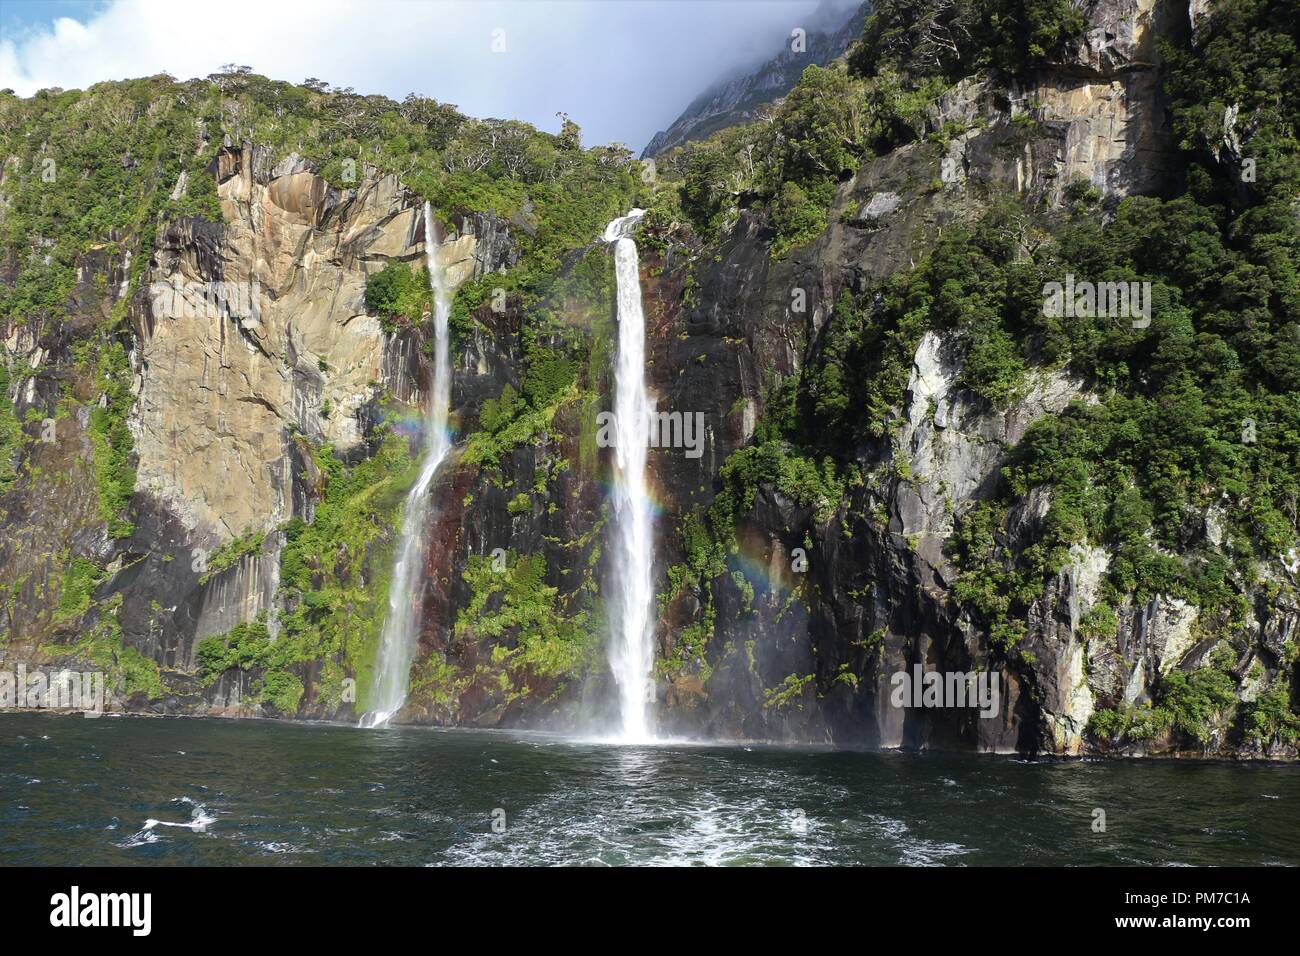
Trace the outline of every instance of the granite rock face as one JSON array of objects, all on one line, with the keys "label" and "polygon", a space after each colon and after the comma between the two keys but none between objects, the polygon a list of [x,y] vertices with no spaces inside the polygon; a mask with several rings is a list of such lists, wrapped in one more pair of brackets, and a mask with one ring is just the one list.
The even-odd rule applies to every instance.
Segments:
[{"label": "granite rock face", "polygon": [[[423,265],[425,245],[422,205],[394,176],[363,176],[355,189],[337,190],[296,154],[273,164],[269,151],[247,143],[223,148],[213,166],[223,221],[178,220],[163,227],[138,295],[129,303],[133,403],[129,418],[137,475],[133,506],[135,533],[125,541],[110,540],[100,519],[85,412],[56,428],[54,442],[37,446],[35,463],[62,476],[57,500],[17,499],[4,513],[11,545],[0,552],[0,573],[19,584],[4,623],[11,650],[36,664],[47,656],[39,648],[50,637],[85,630],[91,623],[61,618],[46,596],[55,595],[69,554],[94,554],[108,569],[95,597],[115,602],[124,641],[185,683],[197,641],[261,616],[276,633],[282,523],[295,516],[309,521],[319,491],[305,444],[329,443],[347,458],[365,454],[381,397],[418,406],[429,378],[421,330],[411,327],[388,331],[364,307],[365,276],[392,261]],[[509,224],[490,214],[461,217],[444,226],[440,254],[452,287],[474,276],[507,267],[518,259]],[[239,705],[253,677],[242,673],[152,705],[177,712],[261,713]],[[125,263],[91,257],[82,265],[83,312],[104,315],[126,288]],[[6,353],[32,364],[65,348],[56,330],[8,328]],[[236,538],[261,534],[264,544],[221,571],[209,571],[207,561]]]},{"label": "granite rock face", "polygon": [[[361,444],[368,407],[386,387],[400,400],[417,401],[420,378],[410,368],[416,356],[386,333],[364,305],[365,276],[391,260],[420,262],[424,243],[421,208],[393,176],[368,181],[342,195],[292,155],[259,178],[258,171],[269,162],[261,151],[247,145],[221,153],[218,185],[224,223],[181,222],[166,230],[151,272],[151,288],[163,290],[139,313],[138,400],[132,419],[141,485],[190,527],[225,540],[249,530],[269,531],[292,513],[289,426],[346,453]],[[483,260],[473,225],[440,248],[452,287],[505,259],[495,222],[488,222]],[[223,282],[240,290],[239,301],[206,308],[197,319],[168,296],[168,287],[204,286]]]}]

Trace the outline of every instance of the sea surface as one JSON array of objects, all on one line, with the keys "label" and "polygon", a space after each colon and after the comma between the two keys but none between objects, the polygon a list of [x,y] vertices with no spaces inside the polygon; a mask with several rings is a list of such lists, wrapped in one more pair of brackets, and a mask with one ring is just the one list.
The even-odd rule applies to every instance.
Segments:
[{"label": "sea surface", "polygon": [[536,733],[431,729],[361,729],[272,722],[12,713],[0,715],[0,864],[79,865],[942,865],[1300,865],[1300,767],[1182,761],[1025,761],[993,756],[856,752],[832,749],[675,742],[636,747]]}]

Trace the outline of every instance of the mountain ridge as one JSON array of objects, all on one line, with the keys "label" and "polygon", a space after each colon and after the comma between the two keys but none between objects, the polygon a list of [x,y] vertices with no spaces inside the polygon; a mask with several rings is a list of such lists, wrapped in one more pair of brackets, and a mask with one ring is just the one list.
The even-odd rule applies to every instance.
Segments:
[{"label": "mountain ridge", "polygon": [[847,52],[852,43],[860,36],[870,4],[864,2],[856,9],[845,11],[846,17],[839,25],[808,31],[805,37],[807,50],[799,52],[792,51],[793,39],[789,38],[781,52],[753,69],[737,71],[712,83],[691,102],[672,124],[655,134],[641,153],[641,159],[652,158],[674,147],[703,138],[724,127],[750,122],[757,116],[760,109],[785,95],[795,86],[803,70],[810,65],[822,66]]}]

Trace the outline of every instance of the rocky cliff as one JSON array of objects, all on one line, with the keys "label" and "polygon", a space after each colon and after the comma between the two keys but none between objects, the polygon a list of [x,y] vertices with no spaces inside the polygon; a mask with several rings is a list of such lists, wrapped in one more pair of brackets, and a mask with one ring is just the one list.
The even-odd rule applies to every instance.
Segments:
[{"label": "rocky cliff", "polygon": [[[1176,753],[1293,757],[1297,623],[1295,515],[1275,520],[1222,470],[1165,515],[1187,461],[1163,459],[1162,486],[1142,462],[1166,454],[1119,415],[1144,396],[1210,289],[1157,291],[1162,315],[1150,332],[1045,322],[1039,289],[1068,268],[1119,276],[1086,230],[1106,229],[1099,248],[1150,249],[1210,226],[1143,227],[1183,213],[1184,183],[1239,175],[1241,122],[1203,144],[1181,122],[1192,61],[1235,28],[1177,0],[1093,0],[1061,43],[1006,70],[987,65],[894,90],[894,68],[866,75],[862,110],[797,126],[826,99],[793,92],[771,133],[723,130],[730,173],[710,166],[697,185],[690,151],[664,154],[665,180],[635,196],[625,187],[560,250],[537,251],[548,224],[540,179],[510,211],[447,205],[442,253],[456,287],[453,402],[458,445],[438,478],[421,602],[424,626],[403,721],[491,726],[595,727],[612,705],[604,616],[610,453],[595,441],[595,415],[610,407],[614,316],[610,262],[597,225],[635,200],[651,207],[640,235],[649,378],[659,409],[704,417],[699,457],[671,447],[651,451],[657,522],[656,717],[670,734],[1037,754]],[[365,165],[350,187],[332,185],[316,162],[248,140],[211,147],[215,212],[162,222],[151,248],[125,241],[83,252],[62,320],[7,322],[8,398],[27,435],[1,502],[5,661],[110,664],[121,676],[118,706],[136,710],[354,719],[363,707],[398,502],[411,477],[401,411],[419,405],[428,374],[420,315],[389,316],[367,304],[367,279],[391,264],[418,267],[424,252],[419,195],[396,174]],[[896,674],[922,670],[990,674],[1000,688],[992,709],[903,707],[890,698]],[[764,79],[708,92],[647,155],[743,119]],[[104,513],[105,413],[123,407],[133,466],[127,532]],[[117,310],[125,362],[95,365],[76,344]],[[217,282],[252,291],[248,302],[177,310],[175,290]],[[1281,370],[1256,380],[1286,421],[1297,389]],[[1281,278],[1254,328],[1295,321]],[[1198,334],[1219,367],[1240,361],[1207,339],[1227,321],[1207,305]],[[794,152],[774,187],[762,183],[763,150]],[[1153,397],[1153,434],[1176,406],[1170,392]],[[1165,253],[1141,268],[1148,279],[1184,265]],[[846,82],[843,63],[802,82]],[[1183,254],[1207,270],[1209,237]],[[1109,436],[1076,453],[1076,432]],[[794,79],[784,58],[760,76]],[[1119,523],[1134,511],[1147,515],[1132,536]],[[1222,443],[1208,423],[1190,444]],[[822,154],[790,132],[831,141]],[[923,63],[932,36],[908,48]],[[1238,429],[1236,408],[1213,428]],[[1255,111],[1244,135],[1268,127]]]},{"label": "rocky cliff", "polygon": [[[365,306],[366,277],[389,263],[422,263],[426,252],[421,201],[393,176],[368,168],[353,189],[334,188],[296,153],[276,161],[268,149],[227,139],[205,173],[213,177],[221,219],[185,218],[161,226],[154,251],[133,287],[127,277],[131,254],[85,256],[77,269],[77,295],[71,306],[89,323],[123,305],[130,322],[128,362],[121,368],[135,476],[129,535],[113,535],[101,512],[90,411],[57,409],[44,440],[28,444],[25,478],[5,498],[6,545],[0,552],[0,574],[5,580],[4,630],[8,654],[31,664],[94,664],[124,670],[123,656],[142,651],[145,671],[161,669],[157,678],[123,685],[119,705],[191,713],[261,714],[250,690],[256,675],[238,669],[202,686],[193,679],[201,640],[258,620],[274,639],[285,599],[280,580],[286,522],[311,522],[327,480],[313,459],[313,448],[327,447],[345,460],[373,455],[383,405],[420,405],[429,375],[421,327],[386,328]],[[15,383],[15,407],[20,415],[57,407],[59,389],[68,389],[92,408],[108,404],[103,382],[85,380],[88,364],[75,349],[75,319],[47,325],[10,322],[5,347],[7,362],[28,372]],[[508,223],[488,213],[452,217],[438,252],[452,289],[478,275],[509,267],[519,258]],[[391,526],[370,544],[379,567]],[[378,618],[385,595],[376,593],[369,608]],[[88,580],[69,574],[82,561]],[[111,633],[107,652],[95,641]]]},{"label": "rocky cliff", "polygon": [[[958,328],[928,330],[916,340],[899,400],[852,458],[862,482],[821,515],[775,482],[763,483],[737,523],[738,547],[713,586],[721,648],[661,686],[675,729],[702,725],[716,735],[1076,755],[1102,746],[1130,753],[1188,750],[1295,755],[1293,736],[1244,738],[1223,704],[1235,698],[1244,713],[1268,687],[1283,702],[1294,698],[1295,633],[1300,617],[1293,550],[1265,551],[1259,585],[1243,584],[1237,611],[1203,611],[1184,598],[1158,594],[1102,599],[1102,585],[1115,552],[1084,541],[1071,546],[1024,607],[1016,650],[1007,651],[962,591],[963,570],[954,562],[954,532],[975,520],[977,503],[997,498],[1007,505],[999,535],[1011,554],[1032,552],[1048,519],[1053,488],[1038,484],[1008,498],[1003,473],[1031,426],[1076,404],[1096,404],[1107,387],[1053,363],[1030,368],[1010,400],[990,400],[969,385],[970,338]],[[825,230],[808,245],[769,264],[762,220],[743,212],[701,283],[701,303],[685,324],[705,365],[663,363],[680,373],[664,392],[691,395],[685,407],[713,407],[717,389],[764,415],[762,382],[770,372],[808,374],[834,342],[843,293],[867,294],[879,310],[884,281],[920,261],[943,237],[1012,196],[1020,210],[1002,225],[1016,232],[1020,258],[1032,253],[1035,217],[1044,225],[1085,189],[1106,218],[1129,196],[1166,194],[1176,188],[1184,159],[1176,149],[1162,76],[1161,42],[1177,46],[1191,37],[1181,5],[1138,1],[1088,4],[1084,35],[1046,65],[1014,78],[985,75],[961,80],[936,99],[923,121],[931,136],[866,162],[837,187]],[[995,671],[1003,689],[997,719],[977,719],[969,712],[900,708],[890,702],[891,678],[918,665],[942,672]],[[1093,715],[1150,714],[1180,670],[1192,682],[1213,673],[1222,694],[1192,743],[1159,718],[1126,736]],[[666,655],[698,612],[698,585],[675,598],[659,634]],[[733,333],[731,354],[717,363],[699,335],[725,315]],[[1219,543],[1216,505],[1188,517]],[[803,316],[790,308],[794,291],[809,304]],[[731,392],[732,364],[746,386]],[[797,546],[807,561],[791,561]]]}]

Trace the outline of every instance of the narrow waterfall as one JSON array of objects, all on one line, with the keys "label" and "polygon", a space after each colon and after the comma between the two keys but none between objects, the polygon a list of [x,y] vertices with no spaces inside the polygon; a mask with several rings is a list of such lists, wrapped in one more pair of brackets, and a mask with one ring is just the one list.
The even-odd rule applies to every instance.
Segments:
[{"label": "narrow waterfall", "polygon": [[638,249],[629,234],[645,211],[635,209],[607,225],[603,238],[614,245],[617,291],[618,344],[614,412],[617,473],[613,493],[615,539],[613,555],[614,597],[611,609],[610,665],[620,692],[621,739],[630,743],[654,738],[649,706],[652,681],[653,532],[652,505],[648,490],[646,469],[650,419],[655,409],[645,389],[645,327],[640,288]]},{"label": "narrow waterfall", "polygon": [[410,668],[418,640],[427,525],[429,513],[429,491],[433,478],[451,446],[448,424],[451,379],[448,336],[448,324],[451,302],[438,256],[439,247],[430,206],[426,201],[423,209],[426,257],[433,297],[434,364],[423,437],[424,449],[420,474],[406,499],[389,594],[389,607],[381,638],[372,698],[373,708],[362,716],[361,727],[384,726],[405,703]]}]

